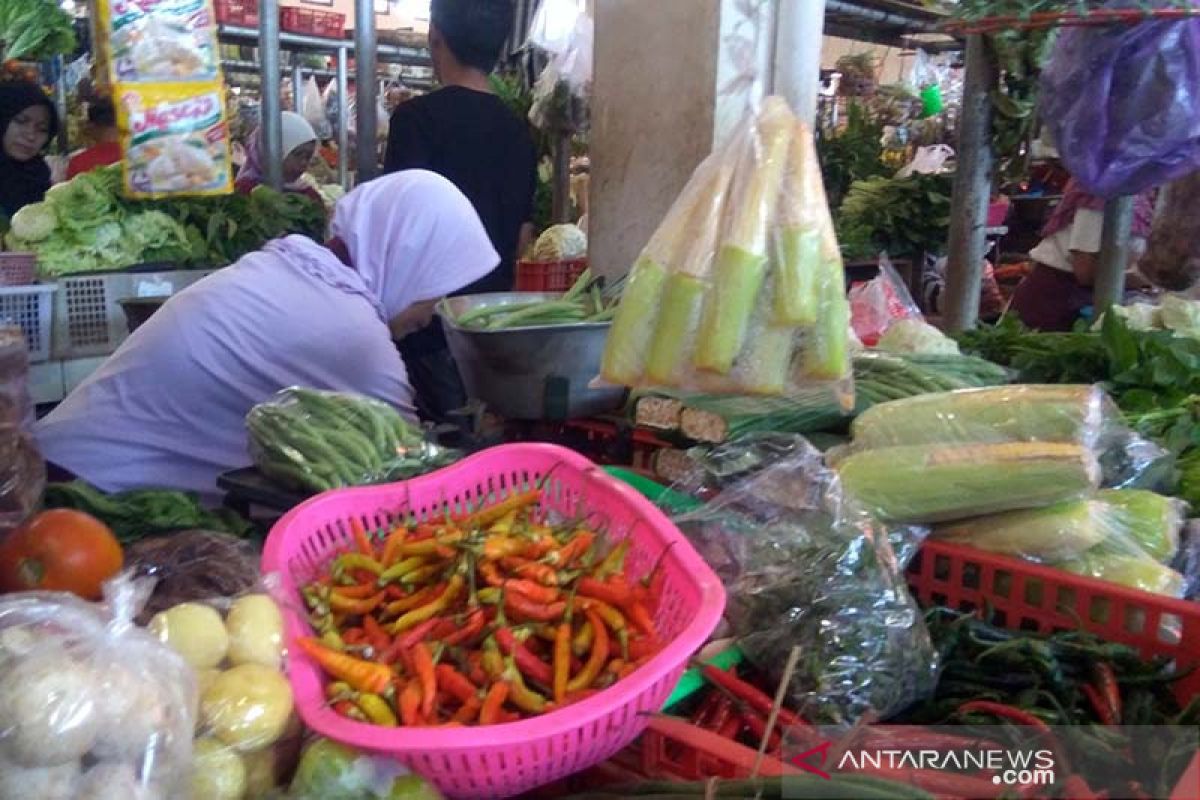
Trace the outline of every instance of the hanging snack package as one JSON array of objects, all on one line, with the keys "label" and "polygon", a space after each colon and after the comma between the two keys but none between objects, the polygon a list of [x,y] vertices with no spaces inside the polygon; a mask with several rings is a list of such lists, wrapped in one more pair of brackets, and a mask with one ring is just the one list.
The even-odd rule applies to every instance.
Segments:
[{"label": "hanging snack package", "polygon": [[188,796],[193,732],[198,709],[195,676],[183,659],[132,622],[152,582],[120,579],[107,584],[105,603],[89,603],[67,593],[20,593],[0,598],[0,797],[46,800],[80,800],[84,798],[128,798],[132,800],[170,800]]},{"label": "hanging snack package", "polygon": [[225,194],[232,190],[233,176],[222,84],[170,84],[118,85],[116,98],[123,156],[122,164],[123,183],[126,194],[131,197],[148,198],[168,196]]},{"label": "hanging snack package", "polygon": [[601,378],[610,383],[642,388],[673,387],[723,394],[784,395],[804,385],[828,384],[845,406],[853,403],[849,345],[849,311],[840,254],[827,204],[811,129],[796,119],[783,98],[768,97],[759,115],[746,119],[727,145],[712,154],[699,166],[632,268],[604,353]]},{"label": "hanging snack package", "polygon": [[122,153],[123,188],[127,196],[139,198],[225,194],[233,191],[233,173],[215,16],[211,0],[167,0],[151,3],[122,0],[96,0],[92,35],[96,46],[97,83],[110,89],[117,109]]}]

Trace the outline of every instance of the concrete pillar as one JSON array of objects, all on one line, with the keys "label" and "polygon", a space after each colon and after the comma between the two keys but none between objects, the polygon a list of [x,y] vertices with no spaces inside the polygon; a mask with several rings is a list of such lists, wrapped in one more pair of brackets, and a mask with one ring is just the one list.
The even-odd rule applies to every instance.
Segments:
[{"label": "concrete pillar", "polygon": [[602,275],[617,276],[627,271],[700,161],[732,131],[747,109],[760,98],[771,79],[774,16],[777,3],[772,0],[595,0],[595,54],[590,141],[591,175],[589,222],[591,266]]}]

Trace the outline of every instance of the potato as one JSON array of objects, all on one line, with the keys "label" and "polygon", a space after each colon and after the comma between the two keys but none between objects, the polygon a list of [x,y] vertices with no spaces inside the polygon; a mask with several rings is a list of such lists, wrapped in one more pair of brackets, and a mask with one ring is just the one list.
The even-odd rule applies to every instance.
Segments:
[{"label": "potato", "polygon": [[183,603],[154,616],[147,627],[151,632],[181,655],[195,670],[215,668],[225,659],[229,645],[228,634],[219,614],[213,608],[197,603]]},{"label": "potato", "polygon": [[99,730],[94,675],[86,666],[63,656],[61,651],[53,649],[45,652],[40,651],[8,668],[0,677],[0,730],[8,733],[0,743],[9,758],[25,767],[56,766],[76,761],[92,748]]},{"label": "potato", "polygon": [[191,800],[242,800],[246,792],[247,784],[246,768],[238,753],[213,738],[203,738],[194,742],[194,756],[191,786]]},{"label": "potato", "polygon": [[280,672],[258,664],[244,664],[232,668],[218,676],[203,697],[201,703],[201,716],[205,727],[222,742],[243,752],[248,752],[264,748],[276,742],[286,729],[294,705],[290,684]]},{"label": "potato", "polygon": [[26,767],[0,760],[0,800],[75,800],[75,783],[80,771],[79,764],[74,762],[52,767]]},{"label": "potato", "polygon": [[252,594],[239,599],[232,606],[226,618],[226,626],[229,636],[229,659],[233,665],[251,663],[279,669],[281,663],[283,644],[283,618],[275,602],[266,594]]},{"label": "potato", "polygon": [[120,664],[113,664],[105,671],[96,686],[96,702],[100,728],[93,754],[98,758],[116,761],[128,761],[140,764],[147,755],[159,759],[163,759],[164,737],[169,734],[177,737],[179,732],[172,730],[172,709],[168,704],[161,686],[154,680]]}]

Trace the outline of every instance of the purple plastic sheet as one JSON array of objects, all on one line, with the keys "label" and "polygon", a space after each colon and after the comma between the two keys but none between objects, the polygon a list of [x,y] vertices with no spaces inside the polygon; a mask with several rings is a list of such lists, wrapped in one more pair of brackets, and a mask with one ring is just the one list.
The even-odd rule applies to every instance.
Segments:
[{"label": "purple plastic sheet", "polygon": [[[1089,28],[1063,29],[1042,79],[1041,114],[1053,135],[1063,163],[1088,192],[1105,197],[1132,194],[1171,181],[1200,168],[1200,18]],[[1105,4],[1109,8],[1140,8],[1136,0],[1121,0]],[[1167,8],[1175,4],[1160,2],[1154,5]]]}]

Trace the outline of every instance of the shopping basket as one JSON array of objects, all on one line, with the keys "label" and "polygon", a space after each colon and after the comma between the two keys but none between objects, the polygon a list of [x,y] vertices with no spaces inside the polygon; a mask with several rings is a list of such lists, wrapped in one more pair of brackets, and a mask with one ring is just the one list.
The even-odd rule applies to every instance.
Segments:
[{"label": "shopping basket", "polygon": [[646,574],[658,558],[663,558],[664,586],[655,621],[668,646],[640,669],[613,686],[579,703],[535,718],[501,725],[461,728],[386,728],[346,720],[325,706],[319,668],[299,652],[289,653],[289,673],[301,717],[316,733],[363,750],[393,756],[432,781],[447,795],[474,798],[503,797],[518,794],[601,762],[631,742],[647,724],[647,714],[659,712],[686,666],[689,658],[707,639],[724,613],[724,591],[720,581],[673,524],[651,502],[571,450],[545,444],[511,444],[486,450],[443,470],[402,483],[332,491],[310,499],[285,515],[272,529],[264,547],[263,571],[279,574],[288,638],[312,635],[298,590],[333,554],[353,546],[349,520],[356,519],[369,530],[391,525],[411,514],[420,519],[445,512],[460,513],[540,485],[543,509],[565,516],[584,514],[605,520],[609,537],[631,539],[627,561],[633,574]]}]

